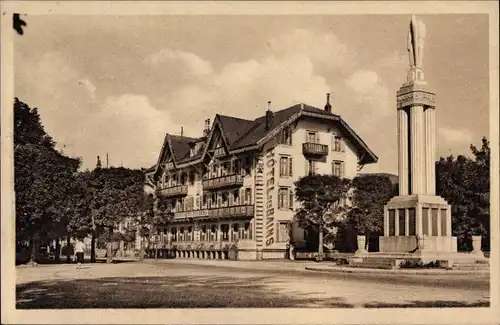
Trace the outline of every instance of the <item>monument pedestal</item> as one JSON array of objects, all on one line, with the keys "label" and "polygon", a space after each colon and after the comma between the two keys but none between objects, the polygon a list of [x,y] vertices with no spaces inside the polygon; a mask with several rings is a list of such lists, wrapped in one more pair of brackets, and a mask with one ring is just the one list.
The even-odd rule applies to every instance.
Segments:
[{"label": "monument pedestal", "polygon": [[415,195],[396,196],[388,202],[384,208],[384,236],[379,238],[379,251],[383,253],[385,252],[416,253],[421,255],[425,253],[452,252],[457,252],[457,240],[451,236],[451,207],[443,198],[433,195],[432,196],[415,194]]}]

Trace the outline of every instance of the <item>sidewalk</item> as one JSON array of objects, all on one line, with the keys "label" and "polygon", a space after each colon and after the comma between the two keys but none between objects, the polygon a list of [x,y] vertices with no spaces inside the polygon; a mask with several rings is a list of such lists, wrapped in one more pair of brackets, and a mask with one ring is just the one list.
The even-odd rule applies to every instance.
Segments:
[{"label": "sidewalk", "polygon": [[309,261],[274,260],[256,261],[243,261],[221,260],[185,259],[162,259],[154,260],[145,258],[144,262],[149,263],[179,264],[192,265],[208,266],[217,267],[224,267],[244,269],[274,270],[287,271],[313,271],[320,272],[343,273],[372,274],[389,274],[422,275],[478,275],[485,276],[489,275],[489,271],[479,270],[457,270],[435,269],[379,269],[357,268],[345,266],[339,266],[335,265],[331,262],[327,262],[317,263]]},{"label": "sidewalk", "polygon": [[371,269],[365,268],[330,265],[314,265],[306,266],[305,269],[311,271],[341,273],[373,274],[377,274],[422,275],[480,275],[485,276],[489,275],[489,271],[481,270],[458,270],[436,269]]}]

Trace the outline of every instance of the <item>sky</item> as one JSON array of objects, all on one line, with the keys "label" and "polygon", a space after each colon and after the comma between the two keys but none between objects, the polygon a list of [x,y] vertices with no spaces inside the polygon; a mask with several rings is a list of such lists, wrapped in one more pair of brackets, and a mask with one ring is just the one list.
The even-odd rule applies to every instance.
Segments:
[{"label": "sky", "polygon": [[[410,19],[409,15],[197,16],[61,16],[29,15],[22,18],[28,23],[23,36],[15,35],[14,52],[15,96],[32,107],[38,107],[45,128],[65,154],[83,159],[83,168],[94,168],[97,155],[105,157],[108,152],[110,165],[134,168],[149,167],[156,163],[165,133],[179,134],[182,126],[186,136],[201,136],[205,119],[221,114],[253,119],[264,114],[269,100],[273,110],[283,109],[301,102],[321,108],[325,105],[326,93],[332,93],[332,111],[340,115],[356,131],[379,158],[378,163],[366,166],[364,172],[397,172],[396,92],[405,80],[408,63],[406,39]],[[427,28],[423,67],[426,80],[437,96],[436,119],[437,157],[470,153],[470,143],[480,145],[481,137],[489,135],[489,90],[488,15],[447,15],[418,15]]]}]

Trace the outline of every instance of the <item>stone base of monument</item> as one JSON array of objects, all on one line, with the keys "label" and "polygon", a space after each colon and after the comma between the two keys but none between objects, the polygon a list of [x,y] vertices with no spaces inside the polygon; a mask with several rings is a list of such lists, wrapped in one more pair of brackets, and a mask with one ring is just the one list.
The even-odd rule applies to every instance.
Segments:
[{"label": "stone base of monument", "polygon": [[[488,260],[481,251],[481,236],[473,236],[473,251],[469,253],[457,252],[457,238],[451,235],[451,207],[442,197],[431,195],[406,195],[393,197],[384,208],[384,236],[379,238],[379,252],[367,252],[359,249],[353,257],[349,259],[349,265],[353,267],[372,268],[384,268],[389,269],[398,268],[403,264],[421,263],[423,265],[431,263],[442,268],[453,269],[488,269]],[[363,241],[358,238],[358,245]]]},{"label": "stone base of monument", "polygon": [[424,265],[432,262],[438,265],[432,268],[463,270],[489,270],[489,260],[480,254],[458,252],[452,253],[434,252],[392,253],[370,252],[362,256],[358,255],[352,257],[348,259],[349,267],[380,269],[396,269],[400,268],[409,262],[414,263],[420,263]]}]

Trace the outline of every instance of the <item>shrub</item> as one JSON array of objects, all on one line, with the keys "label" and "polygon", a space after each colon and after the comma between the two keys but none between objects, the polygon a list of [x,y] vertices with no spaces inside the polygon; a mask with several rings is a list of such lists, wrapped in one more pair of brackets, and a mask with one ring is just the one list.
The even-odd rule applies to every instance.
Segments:
[{"label": "shrub", "polygon": [[424,263],[421,261],[410,261],[408,260],[400,263],[400,268],[411,269],[425,269],[436,268],[440,268],[440,264],[439,261],[433,261],[428,263]]}]

